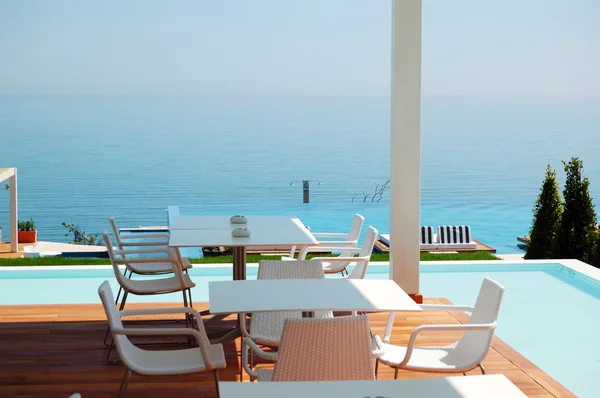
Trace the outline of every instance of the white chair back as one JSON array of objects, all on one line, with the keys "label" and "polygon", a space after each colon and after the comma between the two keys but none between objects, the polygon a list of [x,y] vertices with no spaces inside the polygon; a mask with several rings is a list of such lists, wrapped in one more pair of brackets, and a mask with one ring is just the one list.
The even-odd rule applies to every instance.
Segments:
[{"label": "white chair back", "polygon": [[275,260],[260,260],[257,275],[257,279],[321,279],[325,277],[321,260],[299,260],[295,261]]},{"label": "white chair back", "polygon": [[357,261],[356,265],[352,271],[348,276],[349,279],[364,279],[365,277],[370,258],[372,254],[374,245],[378,235],[377,229],[371,226],[369,226],[359,253],[359,257],[366,257],[369,259],[365,260]]},{"label": "white chair back", "polygon": [[351,241],[358,242],[359,237],[364,223],[364,217],[357,213],[354,216],[353,220],[348,236],[348,241]]},{"label": "white chair back", "polygon": [[[501,304],[505,288],[497,282],[491,279],[486,277],[482,283],[478,297],[473,309],[469,323],[472,324],[489,324],[496,323],[498,319]],[[456,346],[457,351],[462,352],[466,356],[473,356],[473,364],[479,364],[487,354],[491,346],[495,328],[483,330],[468,331],[461,337]]]}]

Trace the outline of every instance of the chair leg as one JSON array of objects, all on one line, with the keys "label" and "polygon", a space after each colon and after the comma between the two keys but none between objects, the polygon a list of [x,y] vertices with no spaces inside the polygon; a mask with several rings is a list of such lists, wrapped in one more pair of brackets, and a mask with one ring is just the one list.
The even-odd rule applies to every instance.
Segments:
[{"label": "chair leg", "polygon": [[377,381],[378,371],[379,361],[377,358],[375,361],[375,378]]},{"label": "chair leg", "polygon": [[481,370],[482,374],[484,374],[485,376],[486,372],[482,364],[481,363],[479,364],[478,365]]},{"label": "chair leg", "polygon": [[398,373],[398,369],[396,366],[394,374],[394,379],[397,379]]},{"label": "chair leg", "polygon": [[118,398],[122,398],[128,386],[128,383],[132,372],[131,371],[129,368],[127,368],[122,381],[120,389],[118,394]]},{"label": "chair leg", "polygon": [[[122,286],[119,286],[119,288],[118,292],[116,296],[115,304],[119,303],[118,302],[123,289]],[[125,268],[124,272],[124,276],[127,278],[131,279],[133,271],[129,270],[129,276],[127,276],[128,270],[128,268]]]},{"label": "chair leg", "polygon": [[126,301],[126,300],[128,296],[128,291],[126,290],[124,290],[123,299],[119,307],[119,311],[122,311],[124,308]]},{"label": "chair leg", "polygon": [[218,371],[219,370],[215,369],[213,370],[214,376],[215,384],[217,396],[217,398],[221,397],[220,396],[219,382]]}]

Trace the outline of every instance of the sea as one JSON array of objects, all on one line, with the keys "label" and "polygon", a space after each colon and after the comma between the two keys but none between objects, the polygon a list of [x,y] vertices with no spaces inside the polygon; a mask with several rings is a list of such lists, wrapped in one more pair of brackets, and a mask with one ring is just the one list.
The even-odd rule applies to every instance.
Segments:
[{"label": "sea", "polygon": [[[18,168],[19,219],[35,219],[39,240],[65,242],[72,238],[61,223],[73,224],[90,233],[99,233],[108,228],[107,217],[113,215],[121,227],[167,225],[167,207],[193,204],[209,215],[213,210],[232,215],[244,211],[297,213],[311,208],[311,228],[341,233],[349,229],[353,212],[366,213],[366,225],[373,225],[382,233],[389,233],[389,189],[379,197],[374,194],[390,179],[390,98],[215,98],[159,96],[0,96],[0,167]],[[422,105],[421,162],[421,225],[471,225],[473,237],[497,249],[498,253],[519,253],[516,236],[528,234],[534,204],[548,163],[557,171],[559,184],[564,185],[563,162],[575,157],[582,159],[595,206],[600,203],[600,98],[557,98],[466,96],[424,96]],[[0,190],[0,225],[4,226],[4,240],[9,240],[9,191],[4,189],[5,180]],[[303,204],[302,180],[310,182],[310,205]]]}]

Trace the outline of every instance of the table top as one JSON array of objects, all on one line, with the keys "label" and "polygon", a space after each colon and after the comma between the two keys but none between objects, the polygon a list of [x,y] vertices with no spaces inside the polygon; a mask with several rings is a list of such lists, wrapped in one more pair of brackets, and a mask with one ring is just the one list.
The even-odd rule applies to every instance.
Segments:
[{"label": "table top", "polygon": [[298,398],[302,397],[323,398],[339,397],[352,398],[399,398],[403,397],[420,398],[440,397],[449,398],[498,398],[525,397],[527,396],[502,374],[489,375],[456,376],[440,378],[389,380],[303,382],[219,382],[220,398],[236,398],[240,397],[251,398],[270,398],[275,397]]},{"label": "table top", "polygon": [[221,281],[209,282],[209,304],[211,313],[229,313],[275,311],[316,311],[321,310],[344,311],[420,311],[421,307],[417,304],[392,280],[347,279],[326,278],[324,279],[289,279],[234,281]]},{"label": "table top", "polygon": [[[318,244],[318,242],[300,220],[293,216],[252,216],[246,216],[248,222],[244,224],[233,224],[229,222],[230,216],[173,216],[171,221],[169,245],[176,247],[230,246],[261,246],[266,245],[289,246],[305,246]],[[251,237],[233,237],[231,233],[234,228],[247,228],[251,233]]]}]

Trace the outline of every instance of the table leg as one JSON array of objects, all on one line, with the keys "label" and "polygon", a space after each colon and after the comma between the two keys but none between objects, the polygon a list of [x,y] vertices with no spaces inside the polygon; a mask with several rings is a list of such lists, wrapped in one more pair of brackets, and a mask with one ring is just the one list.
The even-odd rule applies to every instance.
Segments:
[{"label": "table leg", "polygon": [[[246,280],[246,247],[244,246],[233,247],[233,280]],[[241,335],[240,320],[238,315],[238,320],[236,326],[230,331],[221,337],[217,341],[218,343],[222,343],[234,340],[242,336]]]},{"label": "table leg", "polygon": [[233,247],[233,280],[246,280],[246,247],[244,246]]}]

